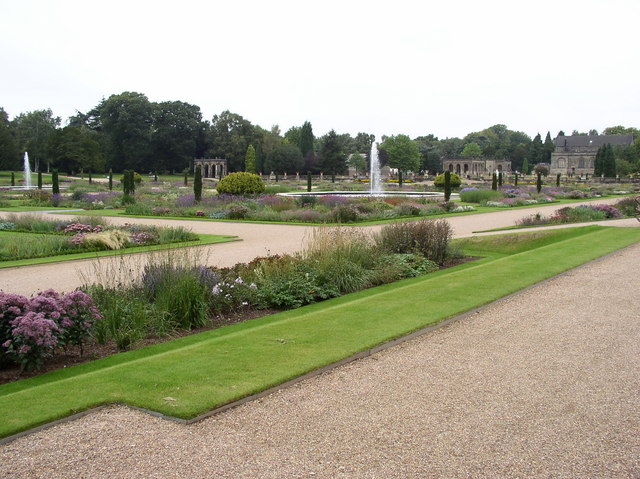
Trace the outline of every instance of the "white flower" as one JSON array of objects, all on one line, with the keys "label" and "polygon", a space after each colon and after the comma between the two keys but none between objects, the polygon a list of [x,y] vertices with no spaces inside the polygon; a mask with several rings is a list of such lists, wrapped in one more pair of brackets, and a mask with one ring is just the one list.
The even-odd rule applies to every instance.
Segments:
[{"label": "white flower", "polygon": [[235,281],[235,283],[239,284],[243,284],[244,282],[241,277],[238,277]]},{"label": "white flower", "polygon": [[215,285],[212,290],[212,294],[215,295],[221,294],[222,291],[220,287],[220,285],[219,283]]}]

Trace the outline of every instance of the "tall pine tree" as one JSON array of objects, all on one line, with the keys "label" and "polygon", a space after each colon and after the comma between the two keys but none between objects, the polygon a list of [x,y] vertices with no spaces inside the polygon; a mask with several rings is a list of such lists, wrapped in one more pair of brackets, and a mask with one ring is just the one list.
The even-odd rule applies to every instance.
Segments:
[{"label": "tall pine tree", "polygon": [[313,152],[314,138],[311,122],[306,121],[302,126],[300,130],[300,135],[299,146],[304,158],[309,152]]},{"label": "tall pine tree", "polygon": [[538,133],[534,139],[531,144],[529,158],[531,165],[536,165],[543,162],[544,156],[544,149],[540,134]]},{"label": "tall pine tree", "polygon": [[544,161],[546,163],[550,163],[551,161],[551,155],[555,149],[555,146],[552,139],[551,140],[550,132],[548,131],[545,138],[544,145],[543,143]]},{"label": "tall pine tree", "polygon": [[603,161],[603,173],[605,177],[612,178],[616,176],[616,172],[615,155],[611,144],[606,144],[604,148]]},{"label": "tall pine tree", "polygon": [[598,150],[594,161],[594,176],[601,176],[603,172],[603,157],[605,146],[601,146]]}]

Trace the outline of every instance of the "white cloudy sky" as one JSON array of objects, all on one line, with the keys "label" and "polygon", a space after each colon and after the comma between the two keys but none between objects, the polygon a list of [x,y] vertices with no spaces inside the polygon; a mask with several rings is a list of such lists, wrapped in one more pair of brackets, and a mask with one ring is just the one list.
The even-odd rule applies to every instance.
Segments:
[{"label": "white cloudy sky", "polygon": [[180,100],[199,105],[206,119],[228,109],[266,128],[278,123],[283,131],[309,120],[318,136],[333,128],[340,133],[408,134],[413,137],[430,133],[442,138],[463,135],[499,123],[528,134],[605,128],[612,125],[640,126],[638,22],[640,11],[639,0],[538,0],[533,2],[492,0],[387,1],[333,0],[314,1],[274,0],[176,1],[0,0],[0,104],[12,117],[22,112],[48,108],[64,119],[78,111],[86,112],[107,96],[129,90],[145,93],[151,101]]}]

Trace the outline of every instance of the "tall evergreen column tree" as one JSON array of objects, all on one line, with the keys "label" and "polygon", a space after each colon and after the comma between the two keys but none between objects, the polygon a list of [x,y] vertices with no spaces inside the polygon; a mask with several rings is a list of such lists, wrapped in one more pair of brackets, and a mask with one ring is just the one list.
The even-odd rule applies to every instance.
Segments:
[{"label": "tall evergreen column tree", "polygon": [[113,188],[113,174],[112,169],[109,170],[108,183],[108,187],[111,192]]},{"label": "tall evergreen column tree", "polygon": [[15,173],[13,172],[11,172],[11,186],[15,186]]},{"label": "tall evergreen column tree", "polygon": [[537,178],[536,185],[537,193],[540,193],[542,188],[542,175],[539,171],[537,174]]},{"label": "tall evergreen column tree", "polygon": [[53,170],[52,175],[52,194],[58,194],[60,193],[59,182],[59,175],[57,170]]},{"label": "tall evergreen column tree", "polygon": [[529,173],[529,165],[528,160],[526,157],[523,161],[522,168],[522,172],[524,175],[528,175]]},{"label": "tall evergreen column tree", "polygon": [[561,175],[562,174],[558,173],[556,179],[556,186],[559,187],[560,185]]},{"label": "tall evergreen column tree", "polygon": [[497,191],[498,187],[498,185],[497,176],[495,172],[492,175],[492,190]]},{"label": "tall evergreen column tree", "polygon": [[198,165],[195,170],[194,182],[193,186],[194,192],[194,197],[196,202],[200,202],[202,195],[202,170],[200,165]]},{"label": "tall evergreen column tree", "polygon": [[450,170],[447,169],[444,174],[444,200],[445,202],[449,202],[451,194],[451,174]]},{"label": "tall evergreen column tree", "polygon": [[518,173],[515,173],[514,180],[514,186],[517,187],[518,185],[518,175],[519,177]]},{"label": "tall evergreen column tree", "polygon": [[247,149],[245,160],[245,172],[256,173],[256,151],[252,144],[250,144]]},{"label": "tall evergreen column tree", "polygon": [[307,192],[311,192],[312,190],[312,176],[311,171],[308,171],[307,174]]},{"label": "tall evergreen column tree", "polygon": [[39,190],[42,190],[42,184],[43,186],[42,179],[42,172],[40,171],[38,171],[37,180],[37,186]]}]

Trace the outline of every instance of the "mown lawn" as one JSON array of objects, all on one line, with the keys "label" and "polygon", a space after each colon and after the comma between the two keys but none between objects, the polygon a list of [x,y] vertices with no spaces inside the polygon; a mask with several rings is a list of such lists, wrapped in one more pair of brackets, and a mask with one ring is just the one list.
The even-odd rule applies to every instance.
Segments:
[{"label": "mown lawn", "polygon": [[374,288],[316,304],[121,354],[71,368],[0,386],[0,436],[4,437],[101,404],[120,402],[183,418],[191,418],[213,408],[260,391],[367,349],[490,302],[613,251],[640,241],[640,228],[590,227],[461,240],[460,244],[470,253],[484,259],[428,275]]},{"label": "mown lawn", "polygon": [[[137,246],[116,250],[90,251],[85,252],[51,255],[14,260],[0,260],[0,268],[5,268],[30,265],[42,264],[107,256],[137,253],[192,246],[199,246],[241,240],[237,236],[204,234],[197,234],[198,240],[194,241]],[[5,231],[0,231],[0,257],[7,256],[2,254],[9,239],[14,238],[24,239],[25,244],[29,242],[43,243],[47,237],[55,236],[60,237],[60,235],[48,235],[41,233],[29,233]]]}]

